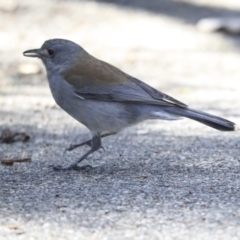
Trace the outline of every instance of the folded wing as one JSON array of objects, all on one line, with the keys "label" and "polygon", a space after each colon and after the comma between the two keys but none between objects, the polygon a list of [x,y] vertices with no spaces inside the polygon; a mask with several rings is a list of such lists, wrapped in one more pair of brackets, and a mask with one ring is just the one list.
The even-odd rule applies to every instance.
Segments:
[{"label": "folded wing", "polygon": [[86,54],[85,58],[80,58],[85,60],[80,62],[77,66],[74,66],[62,73],[65,80],[74,87],[74,90],[77,96],[85,99],[89,99],[101,101],[107,101],[135,103],[158,105],[167,106],[178,106],[184,108],[188,107],[185,104],[155,89],[143,82],[137,79],[132,77],[113,66],[105,62],[99,60],[93,57],[87,53]]}]

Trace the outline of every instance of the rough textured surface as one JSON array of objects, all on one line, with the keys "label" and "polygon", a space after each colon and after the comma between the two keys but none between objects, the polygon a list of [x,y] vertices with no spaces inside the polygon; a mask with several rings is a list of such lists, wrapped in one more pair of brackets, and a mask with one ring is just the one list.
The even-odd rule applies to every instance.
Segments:
[{"label": "rough textured surface", "polygon": [[[51,169],[50,164],[66,164],[73,161],[86,151],[86,147],[64,155],[64,150],[69,144],[79,142],[89,137],[85,128],[71,118],[55,105],[50,94],[41,63],[34,59],[22,58],[21,53],[25,50],[40,46],[45,39],[59,36],[77,41],[94,55],[113,64],[195,108],[206,110],[239,123],[240,119],[239,51],[237,38],[199,33],[195,26],[157,12],[146,12],[142,7],[137,9],[92,2],[85,3],[70,1],[56,4],[50,1],[22,1],[15,12],[1,13],[0,30],[1,36],[0,43],[0,75],[1,79],[0,98],[0,131],[6,127],[26,133],[31,137],[27,143],[0,144],[0,157],[32,157],[32,163],[16,163],[12,166],[0,165],[0,239],[72,239],[232,239],[240,239],[240,196],[239,163],[240,136],[238,131],[233,133],[222,133],[189,120],[170,122],[163,121],[146,122],[125,130],[121,133],[103,140],[105,151],[101,150],[90,157],[82,164],[90,164],[94,168],[81,172],[56,172]],[[20,64],[35,64],[41,69],[38,74],[25,74],[17,69]],[[228,8],[240,9],[231,2]],[[176,11],[172,4],[166,11]],[[187,1],[195,4],[201,1]],[[210,9],[215,8],[213,0]]]}]

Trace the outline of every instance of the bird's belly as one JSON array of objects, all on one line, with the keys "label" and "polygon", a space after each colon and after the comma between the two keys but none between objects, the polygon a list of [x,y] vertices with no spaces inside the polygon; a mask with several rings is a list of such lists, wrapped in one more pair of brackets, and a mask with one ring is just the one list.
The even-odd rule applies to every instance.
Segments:
[{"label": "bird's belly", "polygon": [[128,126],[137,122],[137,117],[130,111],[128,111],[124,105],[119,103],[102,102],[98,101],[77,99],[72,103],[71,107],[63,107],[63,109],[80,122],[93,131],[96,131],[100,133],[118,132],[124,128]]}]

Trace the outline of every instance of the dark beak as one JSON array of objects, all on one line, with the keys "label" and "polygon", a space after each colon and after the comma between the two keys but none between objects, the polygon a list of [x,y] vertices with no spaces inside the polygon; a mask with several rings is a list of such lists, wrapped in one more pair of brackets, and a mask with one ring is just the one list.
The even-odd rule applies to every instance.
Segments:
[{"label": "dark beak", "polygon": [[40,57],[40,49],[32,49],[30,50],[24,51],[23,54],[24,56],[29,57]]}]

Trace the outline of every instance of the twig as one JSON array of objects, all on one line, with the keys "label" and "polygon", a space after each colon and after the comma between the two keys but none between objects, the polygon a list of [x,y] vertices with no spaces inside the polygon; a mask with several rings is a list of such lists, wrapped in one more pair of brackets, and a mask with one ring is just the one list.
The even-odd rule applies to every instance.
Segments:
[{"label": "twig", "polygon": [[0,160],[1,162],[1,164],[8,165],[12,165],[16,162],[20,162],[18,163],[25,162],[29,162],[31,161],[31,157],[26,157],[28,158],[11,158],[13,159],[8,158],[4,158]]}]

